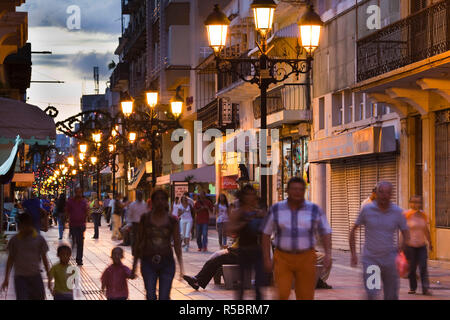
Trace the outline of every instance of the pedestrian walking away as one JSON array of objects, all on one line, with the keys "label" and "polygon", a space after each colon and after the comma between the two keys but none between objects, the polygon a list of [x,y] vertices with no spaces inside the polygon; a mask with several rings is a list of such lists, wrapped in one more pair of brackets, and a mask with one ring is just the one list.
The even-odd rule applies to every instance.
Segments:
[{"label": "pedestrian walking away", "polygon": [[[388,182],[382,181],[377,185],[376,198],[373,202],[363,207],[351,231],[350,236],[351,266],[356,268],[358,261],[355,245],[355,236],[357,229],[361,226],[365,226],[365,241],[362,256],[364,286],[369,300],[377,299],[380,289],[377,283],[383,282],[384,300],[398,300],[399,294],[399,277],[395,262],[397,254],[402,250],[404,243],[409,243],[409,234],[407,225],[403,210],[391,202],[392,192],[392,184]],[[395,240],[395,236],[399,230],[402,232],[403,243],[400,242],[396,245]],[[375,273],[375,277],[371,276]]]},{"label": "pedestrian walking away", "polygon": [[265,277],[264,272],[261,245],[261,234],[264,216],[266,212],[260,208],[256,190],[250,185],[246,185],[236,194],[240,204],[239,208],[233,211],[230,216],[229,229],[230,234],[236,234],[239,240],[238,257],[240,276],[239,288],[237,292],[237,300],[243,300],[245,287],[245,278],[253,273],[255,274],[255,300],[262,300],[263,298],[261,289],[264,284]]},{"label": "pedestrian walking away", "polygon": [[199,200],[196,202],[194,207],[196,216],[196,233],[197,239],[198,251],[206,252],[207,250],[208,233],[209,217],[213,210],[213,206],[210,200],[206,196],[206,194],[203,190],[200,194]]},{"label": "pedestrian walking away", "polygon": [[134,277],[136,270],[138,261],[141,261],[141,273],[143,277],[148,300],[157,300],[156,286],[159,280],[159,300],[169,300],[172,283],[175,273],[175,263],[171,243],[173,239],[174,247],[180,269],[180,280],[184,273],[178,220],[169,213],[168,194],[162,190],[155,190],[151,196],[152,206],[152,210],[141,217],[135,248],[135,254],[133,264],[132,274]]},{"label": "pedestrian walking away", "polygon": [[[267,272],[271,272],[273,267],[274,279],[279,299],[284,300],[288,299],[291,291],[293,280],[295,280],[295,292],[297,300],[313,300],[316,286],[316,255],[315,250],[316,242],[315,235],[318,234],[324,249],[323,268],[331,268],[331,230],[325,214],[316,204],[305,200],[306,183],[302,178],[294,177],[289,180],[287,186],[288,199],[274,204],[270,209],[264,226],[262,242],[264,258],[264,265]],[[270,256],[271,235],[274,234],[274,241],[275,249],[273,257],[273,265]]]},{"label": "pedestrian walking away", "polygon": [[92,201],[91,209],[90,207],[91,212],[91,216],[94,224],[94,234],[92,238],[95,239],[99,239],[99,230],[101,218],[102,216],[103,208],[100,204],[97,198]]},{"label": "pedestrian walking away", "polygon": [[41,260],[44,265],[47,275],[49,275],[49,263],[46,255],[49,249],[46,240],[34,229],[32,216],[28,213],[24,213],[19,216],[19,231],[8,243],[8,256],[5,277],[1,289],[6,291],[8,288],[11,271],[14,267],[14,284],[17,300],[45,300],[45,292],[43,280],[41,274]]},{"label": "pedestrian walking away", "polygon": [[227,247],[227,242],[226,227],[229,220],[230,211],[231,209],[228,203],[228,200],[225,194],[220,194],[218,201],[214,208],[216,219],[216,226],[218,234],[219,246],[223,249]]},{"label": "pedestrian walking away", "polygon": [[62,193],[56,202],[54,214],[57,220],[59,233],[59,240],[63,239],[64,230],[66,221],[66,194]]},{"label": "pedestrian walking away", "polygon": [[422,285],[422,293],[425,295],[431,295],[431,291],[429,289],[429,281],[427,261],[428,260],[427,243],[432,252],[432,247],[427,215],[421,210],[422,206],[422,197],[417,195],[410,198],[410,208],[405,214],[410,235],[405,247],[405,254],[409,264],[409,285],[410,287],[409,294],[415,294],[417,289],[417,280],[416,273],[417,267],[419,267],[421,283]]},{"label": "pedestrian walking away", "polygon": [[113,262],[103,273],[101,277],[102,289],[108,300],[127,300],[129,295],[128,288],[127,279],[135,279],[135,276],[128,267],[122,264],[122,260],[124,256],[123,249],[119,247],[115,247],[111,253],[111,258]]},{"label": "pedestrian walking away", "polygon": [[77,265],[82,266],[83,264],[84,234],[86,229],[86,222],[88,210],[89,206],[87,200],[83,196],[83,191],[79,186],[75,191],[75,196],[67,201],[66,206],[66,213],[68,217],[69,221],[69,225],[70,231],[72,237],[72,241],[76,246],[76,261]]},{"label": "pedestrian walking away", "polygon": [[146,203],[143,199],[143,193],[139,191],[136,194],[136,200],[129,205],[128,212],[127,223],[131,223],[132,227],[131,232],[131,243],[133,255],[134,255],[134,245],[136,241],[138,230],[139,223],[141,218],[145,213],[149,211]]},{"label": "pedestrian walking away", "polygon": [[122,203],[120,200],[121,196],[119,193],[114,200],[113,202],[112,209],[112,235],[111,239],[116,241],[117,240],[121,240],[122,238],[120,234],[120,229],[122,225],[122,217],[124,213],[124,208]]}]

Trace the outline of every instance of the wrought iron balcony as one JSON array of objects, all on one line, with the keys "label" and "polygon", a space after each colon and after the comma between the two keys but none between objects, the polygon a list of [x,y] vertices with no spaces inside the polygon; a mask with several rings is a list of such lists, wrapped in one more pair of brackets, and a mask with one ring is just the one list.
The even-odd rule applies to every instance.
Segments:
[{"label": "wrought iron balcony", "polygon": [[[218,92],[228,87],[241,80],[241,79],[236,72],[231,72],[227,73],[221,72],[218,75]],[[242,47],[238,44],[233,46],[225,48],[221,53],[221,57],[226,58],[224,57],[248,58],[247,52],[242,53],[241,50]],[[251,63],[243,63],[239,65],[238,73],[239,73],[245,76],[250,76],[252,73],[252,67]]]},{"label": "wrought iron balcony", "polygon": [[443,0],[404,19],[385,27],[377,32],[366,37],[357,42],[357,81],[359,82],[380,75],[445,52],[450,50],[450,0]]},{"label": "wrought iron balcony", "polygon": [[199,110],[197,114],[197,120],[202,121],[202,127],[203,131],[212,128],[216,128],[222,130],[229,128],[237,129],[239,122],[238,105],[232,104],[228,102],[223,99],[216,98],[204,107]]},{"label": "wrought iron balcony", "polygon": [[129,66],[128,62],[120,62],[116,67],[113,72],[110,78],[111,89],[114,91],[122,91],[126,89],[128,85],[129,77]]},{"label": "wrought iron balcony", "polygon": [[[302,84],[297,84],[285,84],[268,92],[267,95],[267,113],[268,117],[267,122],[269,124],[307,121],[311,121],[311,110],[306,110],[306,86]],[[253,110],[255,119],[260,119],[261,115],[261,99],[259,97],[253,101]],[[274,115],[280,113],[272,119],[271,115]]]}]

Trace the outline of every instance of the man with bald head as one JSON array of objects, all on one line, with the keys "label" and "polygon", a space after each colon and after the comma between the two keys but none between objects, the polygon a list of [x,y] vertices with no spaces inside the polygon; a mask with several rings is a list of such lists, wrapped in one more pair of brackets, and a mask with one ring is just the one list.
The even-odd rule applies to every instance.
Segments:
[{"label": "man with bald head", "polygon": [[[362,257],[364,284],[368,298],[371,300],[376,299],[378,294],[381,289],[381,283],[383,284],[384,300],[398,300],[399,288],[399,276],[397,270],[395,261],[398,253],[402,249],[403,245],[409,238],[408,228],[403,214],[403,210],[391,202],[393,184],[383,181],[377,184],[376,193],[376,199],[371,203],[363,207],[354,225],[350,234],[351,263],[352,267],[356,267],[358,262],[355,247],[355,233],[358,227],[365,226],[365,242]],[[402,233],[402,243],[395,245],[395,236],[399,229]]]}]

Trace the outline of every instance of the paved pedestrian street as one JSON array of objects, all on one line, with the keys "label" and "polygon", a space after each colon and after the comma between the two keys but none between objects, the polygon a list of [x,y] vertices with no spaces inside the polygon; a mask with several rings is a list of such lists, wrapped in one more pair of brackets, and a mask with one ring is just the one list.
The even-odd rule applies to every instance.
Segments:
[{"label": "paved pedestrian street", "polygon": [[[100,277],[103,271],[111,262],[110,255],[112,248],[121,242],[111,240],[111,233],[105,221],[102,221],[99,240],[92,239],[94,229],[92,224],[88,224],[85,236],[84,265],[80,268],[81,284],[81,289],[75,292],[75,300],[106,300],[101,291]],[[327,290],[321,289],[316,291],[315,298],[319,300],[356,300],[365,298],[362,286],[362,272],[360,268],[355,269],[350,267],[349,253],[340,251],[333,251],[333,266],[328,283],[334,289]],[[439,299],[450,300],[450,264],[440,263],[441,267],[435,267],[436,263],[431,262],[430,271],[431,290],[434,296],[408,295],[408,282],[405,278],[401,280],[400,300],[434,300]],[[222,285],[215,285],[213,279],[206,289],[193,290],[188,284],[181,280],[177,271],[173,284],[171,298],[175,300],[234,300],[234,291],[225,290],[222,279]],[[195,241],[191,242],[191,248],[189,253],[183,252],[185,271],[187,275],[196,275],[210,255],[219,248],[216,230],[209,229],[208,253],[197,252]],[[129,281],[129,300],[144,300],[146,295],[143,281],[138,269],[138,278]],[[59,244],[57,227],[52,227],[47,233],[43,233],[48,242],[50,249],[48,256],[52,264],[57,262],[56,250]],[[9,291],[0,295],[1,299],[15,300],[14,283],[11,277]],[[5,252],[0,252],[0,280],[3,281],[7,256]],[[132,264],[131,247],[123,247],[125,252],[123,263],[131,268]],[[271,288],[266,288],[265,295],[267,299],[273,299],[273,292]],[[247,300],[253,297],[253,291],[247,291],[246,296]],[[66,229],[63,241],[70,242],[67,238],[68,234]],[[53,299],[46,286],[47,294],[47,299]],[[44,284],[47,285],[46,276],[44,276]],[[293,291],[290,298],[294,299]],[[71,264],[76,263],[72,258]]]}]

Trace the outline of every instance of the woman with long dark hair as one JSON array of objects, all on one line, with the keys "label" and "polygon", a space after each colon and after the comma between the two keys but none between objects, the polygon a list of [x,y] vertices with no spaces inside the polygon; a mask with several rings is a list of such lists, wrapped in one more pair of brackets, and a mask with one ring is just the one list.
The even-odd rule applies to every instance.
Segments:
[{"label": "woman with long dark hair", "polygon": [[222,193],[219,197],[217,204],[215,206],[216,225],[218,234],[219,245],[221,249],[226,249],[227,245],[226,226],[229,220],[230,209],[226,195]]},{"label": "woman with long dark hair", "polygon": [[250,185],[246,185],[236,194],[239,202],[239,207],[231,213],[228,231],[231,234],[237,234],[239,241],[238,259],[240,267],[240,286],[237,299],[242,300],[244,296],[245,277],[251,275],[253,269],[255,272],[255,284],[256,300],[263,300],[261,289],[264,281],[264,275],[261,242],[261,232],[265,211],[260,208],[259,202],[256,190]]},{"label": "woman with long dark hair", "polygon": [[135,254],[132,273],[134,276],[136,269],[138,260],[141,259],[141,270],[147,294],[147,300],[157,300],[156,284],[159,279],[159,300],[169,300],[172,283],[175,273],[175,263],[171,243],[172,239],[174,243],[174,248],[180,268],[181,277],[183,273],[183,268],[180,233],[178,220],[173,216],[169,212],[168,194],[162,190],[155,190],[151,196],[152,204],[152,210],[142,216],[138,228],[138,233],[135,248]]}]

